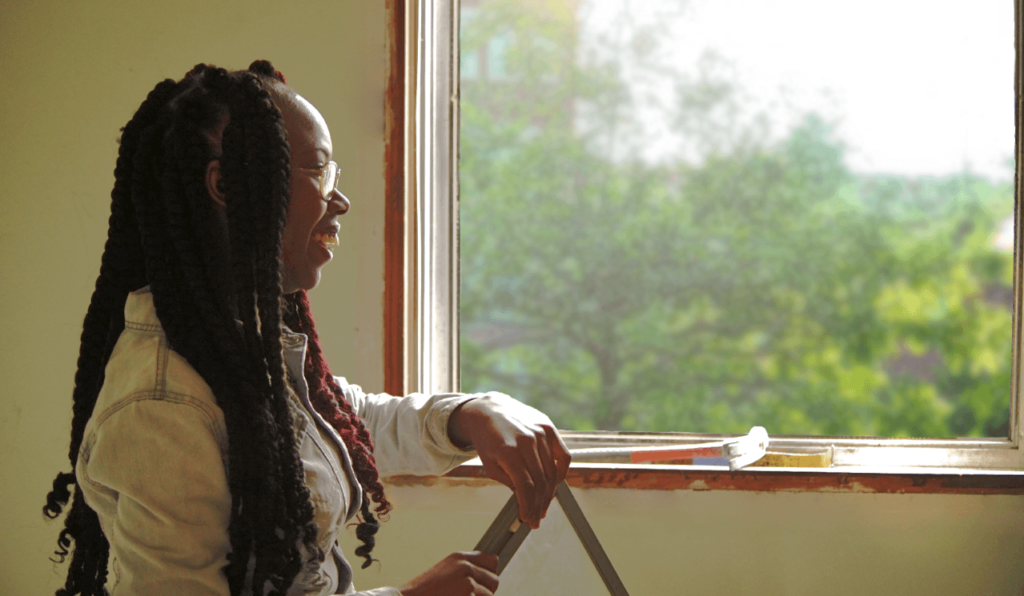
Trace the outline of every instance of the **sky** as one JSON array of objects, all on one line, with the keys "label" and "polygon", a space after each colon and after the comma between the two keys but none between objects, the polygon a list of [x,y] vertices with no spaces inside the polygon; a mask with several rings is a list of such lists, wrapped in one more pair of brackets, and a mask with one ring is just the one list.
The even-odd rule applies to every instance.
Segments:
[{"label": "sky", "polygon": [[[622,31],[661,31],[651,38],[672,40],[648,51],[650,59],[694,77],[700,56],[711,50],[749,98],[752,111],[763,110],[776,122],[776,134],[784,134],[800,115],[813,110],[835,126],[836,135],[847,144],[846,161],[854,172],[943,176],[968,170],[1000,181],[1011,180],[1014,133],[1014,75],[1013,2],[1009,0],[860,0],[854,3],[831,0],[590,0],[580,4],[582,33],[594,44],[601,36],[642,46],[643,36],[625,39]],[[669,133],[661,109],[673,101],[673,86],[638,70],[631,75],[638,95],[650,100],[640,117],[654,141],[645,150],[653,160],[674,150],[681,142]]]}]

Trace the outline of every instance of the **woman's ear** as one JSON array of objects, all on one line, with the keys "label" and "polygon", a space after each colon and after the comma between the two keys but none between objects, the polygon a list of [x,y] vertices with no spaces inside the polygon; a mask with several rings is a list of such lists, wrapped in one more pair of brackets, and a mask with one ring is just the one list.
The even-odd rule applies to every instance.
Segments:
[{"label": "woman's ear", "polygon": [[209,162],[207,167],[205,179],[207,190],[209,195],[213,201],[222,207],[226,207],[225,195],[220,188],[221,174],[219,160],[215,159]]}]

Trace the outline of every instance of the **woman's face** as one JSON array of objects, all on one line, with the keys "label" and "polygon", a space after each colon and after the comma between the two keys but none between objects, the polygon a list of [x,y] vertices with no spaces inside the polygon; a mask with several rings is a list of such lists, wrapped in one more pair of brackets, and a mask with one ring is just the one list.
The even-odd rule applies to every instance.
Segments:
[{"label": "woman's face", "polygon": [[290,202],[282,238],[282,290],[286,295],[302,289],[309,290],[318,285],[321,267],[331,260],[334,247],[338,245],[339,224],[337,218],[349,209],[349,200],[337,190],[332,190],[329,200],[323,198],[319,182],[321,169],[332,159],[332,142],[326,123],[320,113],[307,101],[293,92],[278,98],[291,149]]}]

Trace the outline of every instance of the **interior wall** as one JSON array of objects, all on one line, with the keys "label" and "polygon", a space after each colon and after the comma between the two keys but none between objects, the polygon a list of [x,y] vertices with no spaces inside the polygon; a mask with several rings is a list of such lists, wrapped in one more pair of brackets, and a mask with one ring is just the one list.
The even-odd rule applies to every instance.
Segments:
[{"label": "interior wall", "polygon": [[[1024,592],[1024,497],[1000,495],[882,494],[823,492],[676,491],[591,488],[572,491],[629,593],[635,596],[709,596],[768,595],[805,596],[922,595],[1018,596]],[[378,534],[375,553],[382,563],[356,572],[356,585],[361,589],[394,584],[424,570],[454,550],[471,550],[512,493],[504,486],[460,479],[442,479],[432,486],[403,484],[385,487],[396,509]]]},{"label": "interior wall", "polygon": [[342,220],[341,244],[312,299],[325,351],[337,374],[342,374],[372,390],[381,390],[383,178],[384,2],[313,0],[278,2],[212,3],[199,0],[171,0],[162,2],[15,0],[0,2],[0,178],[4,184],[0,228],[0,375],[5,389],[0,410],[0,594],[53,594],[65,570],[47,561],[55,546],[60,523],[45,522],[40,510],[56,472],[70,469],[68,454],[71,394],[82,322],[97,275],[105,237],[119,132],[154,85],[163,78],[181,78],[195,63],[204,62],[238,70],[258,58],[270,59],[286,76],[289,83],[322,111],[332,132],[335,159],[341,167],[343,189],[353,206]]},{"label": "interior wall", "polygon": [[[184,0],[160,2],[17,0],[0,3],[0,179],[5,183],[0,224],[0,375],[5,388],[0,418],[0,594],[53,594],[65,570],[48,562],[60,526],[43,520],[40,507],[56,471],[68,470],[67,449],[71,391],[81,323],[96,276],[105,235],[118,132],[157,80],[179,77],[201,60],[240,69],[259,56],[273,60],[295,87],[321,109],[330,125],[352,210],[343,220],[343,244],[312,297],[326,352],[336,371],[374,391],[381,389],[383,166],[384,2],[355,1],[248,2],[243,5]],[[576,496],[632,594],[1020,594],[1024,579],[1024,496],[895,495],[587,489]],[[360,588],[401,583],[453,551],[471,549],[510,493],[502,487],[442,481],[437,486],[391,486],[389,494],[397,508],[378,536],[378,564],[355,573]],[[357,542],[348,534],[346,552]]]}]

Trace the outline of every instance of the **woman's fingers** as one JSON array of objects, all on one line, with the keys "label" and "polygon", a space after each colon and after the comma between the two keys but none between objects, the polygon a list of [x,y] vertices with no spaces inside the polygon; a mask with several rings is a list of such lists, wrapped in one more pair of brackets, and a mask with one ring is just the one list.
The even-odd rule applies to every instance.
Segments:
[{"label": "woman's fingers", "polygon": [[499,460],[495,459],[482,457],[481,459],[484,469],[489,477],[501,483],[515,491],[516,487],[515,483],[511,477],[506,473]]},{"label": "woman's fingers", "polygon": [[457,593],[464,591],[468,594],[490,596],[498,587],[499,579],[496,573],[498,557],[494,554],[477,551],[452,553],[448,558],[457,560],[456,582],[454,587]]},{"label": "woman's fingers", "polygon": [[537,490],[533,475],[528,468],[528,464],[522,452],[518,449],[508,451],[499,459],[498,464],[502,470],[511,480],[510,486],[515,494],[518,502],[520,519],[532,528],[536,529],[539,525],[539,516],[537,512]]},{"label": "woman's fingers", "polygon": [[557,481],[556,486],[564,480],[570,467],[571,461],[571,456],[567,447],[556,430],[553,426],[546,426],[544,428],[550,450],[556,466]]},{"label": "woman's fingers", "polygon": [[496,572],[498,561],[497,555],[475,551],[467,553],[463,553],[473,565],[471,572],[472,577],[477,584],[487,590],[487,594],[490,594],[497,590],[499,582],[499,578]]},{"label": "woman's fingers", "polygon": [[498,577],[496,573],[498,557],[493,554],[476,551],[453,553],[427,571],[399,589],[404,596],[492,596],[498,585]]},{"label": "woman's fingers", "polygon": [[537,454],[543,470],[545,489],[544,496],[541,504],[540,517],[544,518],[551,501],[554,497],[555,492],[560,481],[558,471],[546,432],[544,436],[540,437],[537,446]]},{"label": "woman's fingers", "polygon": [[[521,520],[535,530],[545,516],[559,483],[563,480],[567,472],[570,458],[568,452],[555,430],[551,428],[541,427],[532,433],[520,436],[515,448],[507,451],[497,458],[497,467],[501,473],[490,475],[512,488],[516,495],[519,505],[519,515]],[[505,483],[502,476],[510,481]]]},{"label": "woman's fingers", "polygon": [[495,554],[479,551],[470,551],[466,552],[456,553],[464,556],[468,560],[474,564],[484,569],[492,572],[496,571],[499,560],[498,556]]},{"label": "woman's fingers", "polygon": [[458,444],[471,444],[477,451],[488,475],[511,488],[517,496],[520,519],[535,529],[545,514],[558,486],[568,471],[570,458],[567,450],[549,418],[535,409],[503,395],[490,395],[466,402],[453,412],[449,424],[449,436]]},{"label": "woman's fingers", "polygon": [[529,444],[521,449],[526,473],[532,478],[532,499],[528,502],[534,507],[537,523],[544,517],[559,485],[567,474],[571,460],[569,452],[554,427],[545,425]]}]

